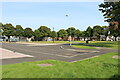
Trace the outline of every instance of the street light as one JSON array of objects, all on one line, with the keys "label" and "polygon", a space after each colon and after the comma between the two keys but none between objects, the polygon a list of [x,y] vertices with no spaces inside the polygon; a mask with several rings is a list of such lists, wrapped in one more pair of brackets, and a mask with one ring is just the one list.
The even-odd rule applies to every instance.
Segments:
[{"label": "street light", "polygon": [[[71,45],[71,26],[70,28],[70,47]],[[69,17],[69,15],[64,15],[67,17]]]}]

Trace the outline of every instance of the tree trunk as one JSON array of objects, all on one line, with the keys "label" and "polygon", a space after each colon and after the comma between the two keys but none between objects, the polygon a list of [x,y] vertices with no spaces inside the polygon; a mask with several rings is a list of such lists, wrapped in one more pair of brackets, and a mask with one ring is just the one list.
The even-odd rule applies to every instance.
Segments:
[{"label": "tree trunk", "polygon": [[54,39],[53,37],[53,44],[55,40]]},{"label": "tree trunk", "polygon": [[90,41],[92,41],[92,38],[90,36]]},{"label": "tree trunk", "polygon": [[8,36],[8,42],[10,42],[10,36]]},{"label": "tree trunk", "polygon": [[115,41],[117,41],[117,37],[115,35]]},{"label": "tree trunk", "polygon": [[84,40],[85,42],[85,38],[84,36]]},{"label": "tree trunk", "polygon": [[107,40],[107,36],[105,36],[105,42]]}]

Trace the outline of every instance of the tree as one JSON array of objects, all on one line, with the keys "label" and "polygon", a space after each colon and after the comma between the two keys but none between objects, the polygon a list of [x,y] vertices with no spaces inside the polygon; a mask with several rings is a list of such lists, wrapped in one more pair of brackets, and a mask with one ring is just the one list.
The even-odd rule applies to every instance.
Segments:
[{"label": "tree", "polygon": [[3,26],[3,31],[2,35],[4,35],[8,37],[8,41],[10,41],[10,36],[15,36],[15,29],[13,25],[11,24],[6,24],[4,25]]},{"label": "tree", "polygon": [[61,37],[63,39],[68,36],[68,34],[66,30],[62,29],[61,29],[56,33],[58,33],[58,37]]},{"label": "tree", "polygon": [[100,35],[103,35],[103,28],[101,26],[97,25],[93,27],[93,36],[97,36],[100,41]]},{"label": "tree", "polygon": [[103,35],[105,35],[105,42],[108,35],[109,31],[109,27],[107,26],[102,26],[103,30],[102,33],[103,31]]},{"label": "tree", "polygon": [[66,30],[68,32],[68,36],[71,36],[72,38],[75,37],[76,31],[75,33],[76,29],[73,27],[71,27]]},{"label": "tree", "polygon": [[84,37],[84,41],[85,41],[86,33],[86,31],[82,31],[81,33],[81,37]]},{"label": "tree", "polygon": [[118,23],[113,22],[109,22],[111,23],[108,25],[112,27],[109,27],[110,35],[115,37],[115,42],[116,40],[116,39],[119,35],[120,32],[117,30],[120,30],[115,28],[118,28],[114,26],[118,26]]},{"label": "tree", "polygon": [[49,37],[51,32],[51,29],[45,26],[41,26],[37,29],[41,32],[41,37]]},{"label": "tree", "polygon": [[[120,34],[120,1],[118,2],[106,2],[102,3],[99,5],[100,9],[99,9],[104,15],[103,14],[104,18],[106,18],[105,22],[106,21],[109,22],[109,29],[110,27],[112,32],[110,33],[117,32],[119,36]],[[112,31],[112,30],[113,30],[114,31]],[[116,34],[117,33],[115,33],[115,34]]]},{"label": "tree", "polygon": [[31,38],[33,36],[33,32],[31,28],[25,28],[24,31],[24,37]]},{"label": "tree", "polygon": [[21,25],[16,25],[15,32],[15,36],[18,37],[22,37],[23,36],[23,32],[24,30]]},{"label": "tree", "polygon": [[89,36],[91,41],[91,38],[93,35],[93,29],[89,26],[86,31],[86,35],[88,38]]},{"label": "tree", "polygon": [[42,38],[42,34],[39,30],[35,30],[34,33],[34,38],[37,42],[38,41],[42,40],[41,36]]},{"label": "tree", "polygon": [[0,23],[0,37],[2,35],[3,29],[3,25],[4,24]]},{"label": "tree", "polygon": [[51,36],[53,39],[53,43],[54,43],[56,36],[57,38],[57,33],[54,31],[51,32]]},{"label": "tree", "polygon": [[78,28],[75,32],[75,34],[77,38],[77,40],[79,40],[81,35],[81,32]]},{"label": "tree", "polygon": [[103,13],[105,14],[103,16],[107,19],[105,21],[109,22],[116,21],[120,22],[119,18],[120,20],[120,1],[118,2],[106,2],[102,3],[99,5],[100,9],[99,10]]}]

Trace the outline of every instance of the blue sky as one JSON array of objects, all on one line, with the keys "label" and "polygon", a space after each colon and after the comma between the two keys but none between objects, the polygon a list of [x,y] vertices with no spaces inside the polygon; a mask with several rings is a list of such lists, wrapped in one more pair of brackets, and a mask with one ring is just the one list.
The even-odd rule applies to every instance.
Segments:
[{"label": "blue sky", "polygon": [[[67,29],[67,28],[72,26],[76,28],[76,29],[80,29],[81,31],[86,30],[87,27],[89,26],[93,27],[91,26],[99,25],[103,26],[104,25],[108,25],[108,23],[104,22],[104,17],[103,17],[101,12],[98,9],[98,4],[102,3],[100,2],[3,2],[2,5],[2,23],[12,23],[15,27],[18,24],[22,26],[24,28],[29,27],[33,29],[34,30],[38,28],[43,25],[48,27],[52,29],[53,26],[57,32],[60,29]],[[66,14],[70,16],[67,17],[65,16]]]}]

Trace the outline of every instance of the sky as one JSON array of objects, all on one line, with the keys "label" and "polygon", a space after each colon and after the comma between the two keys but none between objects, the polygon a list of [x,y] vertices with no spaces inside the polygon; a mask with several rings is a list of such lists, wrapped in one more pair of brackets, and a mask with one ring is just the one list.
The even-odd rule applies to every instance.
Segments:
[{"label": "sky", "polygon": [[[99,8],[99,6],[98,5],[102,2],[2,2],[2,10],[1,8],[2,14],[2,24],[9,23],[13,24],[13,26],[20,25],[24,28],[29,27],[33,29],[33,30],[37,29],[41,26],[46,26],[52,29],[54,26],[54,28],[57,32],[60,29],[67,29],[69,27],[75,27],[76,29],[80,29],[81,31],[86,30],[88,26],[90,26],[92,27],[96,25],[102,25],[100,26],[108,25],[108,23],[104,22],[104,18],[102,13],[98,10]],[[66,16],[67,15],[69,16]]]}]

